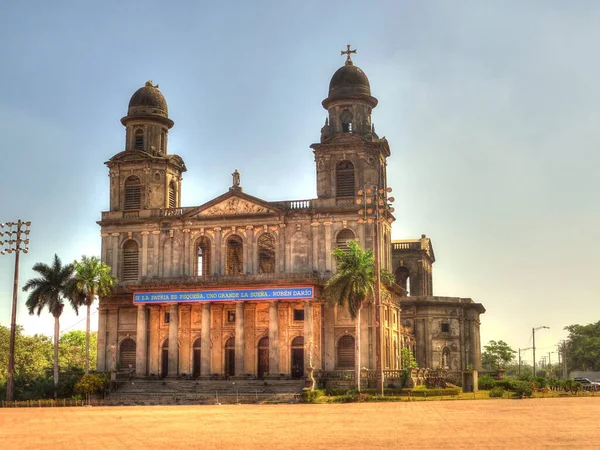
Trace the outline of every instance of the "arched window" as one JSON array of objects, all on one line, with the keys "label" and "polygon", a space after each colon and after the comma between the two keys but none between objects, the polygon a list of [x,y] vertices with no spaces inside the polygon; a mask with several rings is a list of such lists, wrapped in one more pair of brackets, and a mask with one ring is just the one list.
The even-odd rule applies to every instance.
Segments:
[{"label": "arched window", "polygon": [[227,249],[226,253],[227,257],[226,271],[226,275],[239,275],[243,274],[243,242],[240,236],[237,235],[233,235],[228,238],[227,243]]},{"label": "arched window", "polygon": [[135,370],[136,366],[136,343],[131,339],[127,338],[122,341],[119,348],[119,355],[120,367],[124,370],[131,369]]},{"label": "arched window", "polygon": [[337,163],[336,168],[336,197],[345,197],[354,196],[355,194],[354,166],[352,162],[346,160],[342,160]]},{"label": "arched window", "polygon": [[144,150],[144,132],[142,129],[138,129],[135,131],[134,138],[134,148],[137,150]]},{"label": "arched window", "polygon": [[210,240],[205,236],[203,236],[198,239],[196,246],[196,267],[194,272],[196,276],[209,276],[211,273],[211,245]]},{"label": "arched window", "polygon": [[344,335],[338,340],[337,351],[337,367],[341,369],[354,369],[355,363],[355,340],[353,336],[349,335]]},{"label": "arched window", "polygon": [[341,230],[337,235],[336,240],[336,248],[339,248],[346,252],[348,249],[348,241],[356,239],[354,232],[351,230],[346,228]]},{"label": "arched window", "polygon": [[340,115],[340,118],[342,126],[342,130],[344,133],[351,132],[352,132],[352,125],[353,115],[351,111],[347,109],[344,109]]},{"label": "arched window", "polygon": [[141,183],[140,179],[136,176],[129,176],[125,181],[124,185],[125,191],[124,206],[124,210],[136,210],[141,208]]},{"label": "arched window", "polygon": [[168,207],[171,208],[176,208],[177,206],[176,198],[177,190],[174,180],[169,183],[168,198]]},{"label": "arched window", "polygon": [[269,337],[264,337],[259,340],[257,347],[258,347],[257,357],[258,355],[257,368],[257,375],[259,379],[263,378],[264,374],[269,372]]},{"label": "arched window", "polygon": [[258,273],[275,273],[275,238],[273,234],[269,233],[263,233],[259,238],[257,242],[258,248]]},{"label": "arched window", "polygon": [[136,241],[132,240],[129,240],[124,243],[122,253],[123,257],[122,264],[122,281],[138,281],[139,265],[139,256],[138,245]]},{"label": "arched window", "polygon": [[224,355],[225,359],[224,363],[225,369],[225,374],[228,376],[235,376],[235,337],[230,337],[225,343],[225,350]]},{"label": "arched window", "polygon": [[404,266],[401,266],[396,269],[394,273],[395,281],[399,286],[405,290],[405,296],[410,295],[410,274],[408,268]]}]

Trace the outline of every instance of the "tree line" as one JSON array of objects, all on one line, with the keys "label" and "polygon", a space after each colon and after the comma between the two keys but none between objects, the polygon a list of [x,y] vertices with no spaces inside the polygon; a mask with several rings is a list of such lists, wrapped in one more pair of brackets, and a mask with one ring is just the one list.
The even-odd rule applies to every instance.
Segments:
[{"label": "tree line", "polygon": [[[96,298],[109,295],[117,281],[111,274],[111,269],[98,258],[94,256],[90,257],[82,256],[81,260],[64,265],[56,253],[51,264],[37,263],[33,266],[33,270],[38,276],[27,281],[22,290],[29,293],[25,304],[30,315],[36,314],[39,316],[44,311],[50,312],[54,319],[53,352],[53,373],[54,397],[58,396],[60,365],[60,348],[61,344],[60,329],[60,318],[67,303],[78,313],[80,308],[86,307],[86,329],[85,333],[83,371],[88,375],[90,368],[90,346],[97,347],[91,341],[90,325],[91,307]],[[15,360],[19,352],[15,349]]]}]

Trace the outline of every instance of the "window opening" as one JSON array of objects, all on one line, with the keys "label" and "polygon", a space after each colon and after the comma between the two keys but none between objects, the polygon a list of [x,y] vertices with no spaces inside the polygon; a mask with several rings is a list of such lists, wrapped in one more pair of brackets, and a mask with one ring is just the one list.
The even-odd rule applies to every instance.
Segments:
[{"label": "window opening", "polygon": [[138,129],[135,131],[134,148],[137,150],[144,150],[144,132],[142,129]]},{"label": "window opening", "polygon": [[228,311],[227,314],[227,322],[230,323],[235,323],[236,315],[235,311]]},{"label": "window opening", "polygon": [[195,269],[196,276],[210,276],[211,256],[210,242],[207,237],[203,236],[198,240],[197,247],[196,271]]},{"label": "window opening", "polygon": [[345,197],[354,196],[355,194],[354,166],[352,162],[345,160],[338,162],[336,166],[336,197]]},{"label": "window opening", "polygon": [[338,234],[336,240],[336,247],[341,249],[345,252],[349,251],[348,250],[348,241],[353,240],[356,238],[354,233],[352,230],[348,229],[342,229]]},{"label": "window opening", "polygon": [[140,179],[136,176],[129,176],[125,181],[125,193],[124,210],[133,210],[141,208],[141,183]]},{"label": "window opening", "polygon": [[449,333],[450,331],[450,323],[444,322],[442,323],[441,324],[441,331],[444,333]]},{"label": "window opening", "polygon": [[275,238],[273,234],[269,233],[265,233],[260,236],[257,243],[258,247],[258,259],[259,264],[258,273],[275,273]]},{"label": "window opening", "polygon": [[164,315],[164,322],[165,324],[169,324],[170,322],[170,312],[165,312]]},{"label": "window opening", "polygon": [[353,336],[349,335],[344,335],[338,340],[337,353],[337,362],[338,368],[342,368],[353,369],[355,365],[355,340]]},{"label": "window opening", "polygon": [[123,247],[123,264],[122,281],[137,281],[138,275],[139,257],[138,246],[136,242],[132,240],[128,240]]},{"label": "window opening", "polygon": [[176,188],[175,184],[172,180],[169,184],[168,201],[168,207],[171,208],[176,208],[177,205],[176,200]]},{"label": "window opening", "polygon": [[239,275],[243,274],[243,242],[240,236],[236,235],[231,235],[227,241],[227,260],[226,275]]},{"label": "window opening", "polygon": [[304,309],[294,309],[293,314],[293,320],[296,321],[304,321]]}]

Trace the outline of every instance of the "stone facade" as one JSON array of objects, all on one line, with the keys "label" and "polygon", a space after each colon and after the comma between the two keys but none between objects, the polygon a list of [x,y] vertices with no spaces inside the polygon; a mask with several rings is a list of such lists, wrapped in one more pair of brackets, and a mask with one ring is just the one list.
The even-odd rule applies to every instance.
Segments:
[{"label": "stone facade", "polygon": [[[319,143],[313,145],[317,175],[317,199],[268,202],[245,193],[241,186],[240,174],[235,170],[231,187],[224,194],[200,206],[182,207],[180,201],[185,164],[179,156],[168,154],[168,132],[174,123],[168,116],[167,104],[158,87],[149,82],[132,96],[123,124],[126,128],[125,149],[107,161],[110,179],[110,210],[101,214],[102,258],[119,281],[114,294],[99,301],[98,371],[132,368],[139,376],[189,375],[199,377],[305,377],[308,366],[323,371],[353,368],[356,327],[347,310],[328,305],[323,295],[324,285],[336,270],[331,251],[356,238],[365,249],[378,245],[381,267],[396,274],[397,284],[381,292],[382,368],[398,370],[401,347],[410,346],[416,353],[418,364],[434,368],[447,361],[450,366],[479,365],[479,315],[484,307],[469,300],[431,297],[433,252],[429,238],[413,241],[391,241],[392,211],[385,201],[373,223],[357,214],[357,191],[370,188],[387,192],[386,164],[391,151],[386,140],[378,137],[371,122],[372,109],[377,105],[365,74],[349,60],[334,74],[323,106],[329,113]],[[150,303],[133,299],[178,292],[197,293],[266,292],[270,289],[311,294],[301,298],[221,299],[217,296],[209,301],[169,302],[169,297]],[[373,302],[363,306],[360,327],[362,367],[375,369],[376,311]],[[442,320],[450,320],[450,332],[435,332]]]}]

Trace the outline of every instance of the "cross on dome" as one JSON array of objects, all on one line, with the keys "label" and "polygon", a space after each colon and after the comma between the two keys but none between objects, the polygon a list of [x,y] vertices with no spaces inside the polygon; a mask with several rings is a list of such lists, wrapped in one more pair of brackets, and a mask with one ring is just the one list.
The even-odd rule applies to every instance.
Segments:
[{"label": "cross on dome", "polygon": [[345,63],[347,65],[353,65],[353,61],[351,59],[351,55],[352,53],[356,54],[357,52],[357,50],[355,49],[351,50],[350,47],[351,47],[349,43],[347,46],[347,50],[345,51],[341,51],[341,55],[347,55],[347,59]]}]

